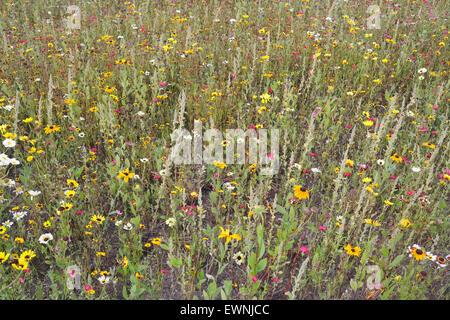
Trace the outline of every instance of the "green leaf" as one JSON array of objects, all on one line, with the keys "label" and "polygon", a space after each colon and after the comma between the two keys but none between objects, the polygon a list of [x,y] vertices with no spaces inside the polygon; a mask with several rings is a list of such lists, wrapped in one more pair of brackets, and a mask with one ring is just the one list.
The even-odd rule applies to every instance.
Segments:
[{"label": "green leaf", "polygon": [[123,297],[126,299],[128,299],[128,295],[127,290],[125,285],[124,284],[122,291]]},{"label": "green leaf", "polygon": [[182,259],[181,257],[177,258],[172,256],[170,261],[173,267],[178,268],[180,267],[182,263]]},{"label": "green leaf", "polygon": [[381,253],[382,253],[384,257],[388,258],[388,248],[383,248],[381,249]]},{"label": "green leaf", "polygon": [[282,215],[286,215],[288,214],[287,210],[283,207],[279,205],[276,206],[276,211],[279,211],[277,212],[284,214]]},{"label": "green leaf", "polygon": [[249,256],[248,261],[249,264],[251,268],[255,268],[257,262],[256,255],[253,251]]},{"label": "green leaf", "polygon": [[256,267],[256,272],[258,273],[265,269],[265,268],[267,264],[267,258],[262,259],[264,260],[259,261]]},{"label": "green leaf", "polygon": [[392,268],[396,266],[402,261],[405,256],[404,255],[400,255],[396,257],[389,265],[390,268]]}]

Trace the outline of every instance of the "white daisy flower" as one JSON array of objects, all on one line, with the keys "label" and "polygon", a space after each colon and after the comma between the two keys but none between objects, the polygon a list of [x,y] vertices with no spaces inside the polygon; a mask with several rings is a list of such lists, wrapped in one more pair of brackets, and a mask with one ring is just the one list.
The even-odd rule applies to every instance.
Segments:
[{"label": "white daisy flower", "polygon": [[28,193],[31,197],[31,200],[33,200],[33,198],[39,195],[40,193],[41,195],[41,191],[37,191],[29,190]]},{"label": "white daisy flower", "polygon": [[128,223],[124,225],[123,228],[125,230],[129,231],[133,229],[133,225],[130,223]]},{"label": "white daisy flower", "polygon": [[244,260],[244,256],[242,252],[240,251],[235,254],[234,254],[233,258],[235,262],[239,265],[241,265]]},{"label": "white daisy flower", "polygon": [[53,237],[51,233],[45,233],[47,234],[42,234],[39,239],[39,242],[42,244],[46,244],[50,241],[53,240]]},{"label": "white daisy flower", "polygon": [[2,223],[2,225],[6,227],[11,227],[14,223],[12,221],[8,220]]},{"label": "white daisy flower", "polygon": [[166,221],[166,224],[170,227],[171,227],[175,226],[176,222],[176,219],[172,217],[170,219],[169,217]]},{"label": "white daisy flower", "polygon": [[419,74],[423,74],[427,72],[427,69],[426,68],[422,68],[418,70],[418,72]]},{"label": "white daisy flower", "polygon": [[417,167],[413,167],[410,169],[414,172],[416,172],[416,173],[421,171],[421,168]]},{"label": "white daisy flower", "polygon": [[16,144],[15,140],[10,139],[6,139],[3,141],[3,145],[8,148],[11,148],[15,146]]},{"label": "white daisy flower", "polygon": [[28,212],[22,211],[17,211],[19,212],[14,212],[13,214],[13,218],[17,221],[21,220],[27,213]]},{"label": "white daisy flower", "polygon": [[10,164],[15,165],[19,165],[20,163],[17,159],[13,158],[11,159],[10,160]]},{"label": "white daisy flower", "polygon": [[105,284],[109,283],[110,277],[108,277],[104,275],[103,275],[98,278],[98,279],[100,283]]}]

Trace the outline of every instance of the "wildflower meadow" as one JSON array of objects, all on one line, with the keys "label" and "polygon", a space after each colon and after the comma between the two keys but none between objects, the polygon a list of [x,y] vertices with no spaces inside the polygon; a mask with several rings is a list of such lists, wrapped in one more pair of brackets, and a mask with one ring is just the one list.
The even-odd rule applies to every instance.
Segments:
[{"label": "wildflower meadow", "polygon": [[2,0],[0,10],[0,300],[110,300],[115,299],[182,300],[448,300],[449,228],[449,105],[448,2],[436,0],[246,0],[128,0]]}]

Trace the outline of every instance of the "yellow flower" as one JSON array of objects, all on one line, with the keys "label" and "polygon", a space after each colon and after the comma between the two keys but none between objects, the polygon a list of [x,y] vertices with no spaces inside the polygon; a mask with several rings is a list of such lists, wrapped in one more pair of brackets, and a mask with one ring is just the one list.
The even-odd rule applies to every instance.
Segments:
[{"label": "yellow flower", "polygon": [[0,252],[0,264],[2,264],[7,260],[10,255],[9,253],[4,252]]},{"label": "yellow flower", "polygon": [[119,171],[119,176],[118,174],[117,178],[123,178],[126,183],[127,183],[129,179],[133,177],[136,174],[134,173],[129,172],[129,168],[125,169],[127,170]]},{"label": "yellow flower", "polygon": [[159,246],[161,243],[161,238],[160,238],[156,237],[158,238],[153,238],[151,242],[155,245]]},{"label": "yellow flower", "polygon": [[304,199],[309,199],[309,191],[305,188],[300,185],[295,185],[293,188],[295,197],[296,197],[301,200]]},{"label": "yellow flower", "polygon": [[67,181],[67,185],[72,188],[76,188],[80,185],[74,180],[68,179]]},{"label": "yellow flower", "polygon": [[72,190],[69,190],[65,192],[67,198],[72,198],[76,193],[76,192]]},{"label": "yellow flower", "polygon": [[94,222],[98,224],[100,224],[106,219],[101,215],[93,215],[90,220],[90,221],[94,223]]},{"label": "yellow flower", "polygon": [[222,162],[218,161],[214,161],[213,164],[217,167],[221,168],[222,170],[225,166],[226,168],[226,164]]},{"label": "yellow flower", "polygon": [[359,256],[361,252],[361,249],[358,247],[353,247],[349,245],[351,244],[347,244],[347,246],[343,249],[346,250],[348,255]]},{"label": "yellow flower", "polygon": [[365,219],[364,221],[369,224],[370,224],[374,226],[378,226],[382,225],[377,221],[374,221],[370,219]]},{"label": "yellow flower", "polygon": [[401,219],[398,225],[403,227],[406,228],[407,228],[413,224],[408,220],[410,219],[406,218],[405,219]]},{"label": "yellow flower", "polygon": [[15,261],[11,264],[13,268],[17,269],[18,270],[26,270],[28,267],[28,261],[24,259],[18,258],[20,259],[15,259]]},{"label": "yellow flower", "polygon": [[345,165],[351,167],[353,167],[354,163],[355,162],[349,159],[347,159]]},{"label": "yellow flower", "polygon": [[396,152],[395,154],[391,156],[391,159],[397,163],[401,162],[403,161],[402,157],[398,156],[398,155]]},{"label": "yellow flower", "polygon": [[384,202],[386,206],[390,206],[394,204],[393,203],[387,200],[384,201]]},{"label": "yellow flower", "polygon": [[20,259],[24,259],[24,260],[28,261],[37,256],[36,255],[33,250],[28,250],[21,253],[20,258]]},{"label": "yellow flower", "polygon": [[128,266],[128,260],[126,256],[124,256],[121,262],[122,267],[125,268]]},{"label": "yellow flower", "polygon": [[229,229],[224,230],[221,226],[220,228],[221,230],[221,234],[217,237],[220,238],[226,238],[226,243],[227,243],[231,241],[231,239],[241,240],[241,237],[237,234],[230,234],[230,233]]},{"label": "yellow flower", "polygon": [[49,134],[53,132],[56,132],[60,130],[60,127],[55,125],[47,125],[47,127],[46,127],[44,132],[47,134]]},{"label": "yellow flower", "polygon": [[367,120],[363,122],[363,125],[369,127],[369,126],[373,126],[374,122],[373,124],[373,121],[369,120]]},{"label": "yellow flower", "polygon": [[427,257],[426,252],[422,249],[418,247],[411,247],[413,248],[409,248],[409,253],[418,261],[422,260]]},{"label": "yellow flower", "polygon": [[426,146],[432,149],[434,149],[437,147],[433,144],[431,144],[427,142],[423,143],[423,146]]}]

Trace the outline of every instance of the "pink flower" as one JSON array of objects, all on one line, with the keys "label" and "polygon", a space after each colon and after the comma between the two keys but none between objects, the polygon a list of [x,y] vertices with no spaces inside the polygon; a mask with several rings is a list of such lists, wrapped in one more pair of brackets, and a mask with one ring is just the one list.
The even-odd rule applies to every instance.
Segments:
[{"label": "pink flower", "polygon": [[132,143],[130,142],[126,142],[126,145],[131,146],[132,146]]},{"label": "pink flower", "polygon": [[164,274],[167,274],[169,272],[166,270],[162,270],[160,271]]},{"label": "pink flower", "polygon": [[79,215],[83,215],[83,211],[79,210],[75,212],[77,213],[75,214]]},{"label": "pink flower", "polygon": [[158,179],[162,177],[161,176],[157,174],[156,175],[155,173],[154,178]]},{"label": "pink flower", "polygon": [[88,286],[90,285],[85,285],[85,287],[84,287],[86,291],[88,291],[92,290],[92,287]]},{"label": "pink flower", "polygon": [[20,283],[24,283],[24,280],[21,276],[19,279]]},{"label": "pink flower", "polygon": [[300,248],[300,252],[302,252],[306,254],[308,253],[308,248],[304,246],[303,246]]},{"label": "pink flower", "polygon": [[259,279],[255,276],[252,276],[252,280],[253,282],[257,282],[258,280]]},{"label": "pink flower", "polygon": [[280,281],[278,278],[273,278],[273,280],[276,284],[277,283]]},{"label": "pink flower", "polygon": [[326,226],[319,226],[319,228],[318,229],[322,231],[326,231],[327,227],[326,229]]}]

